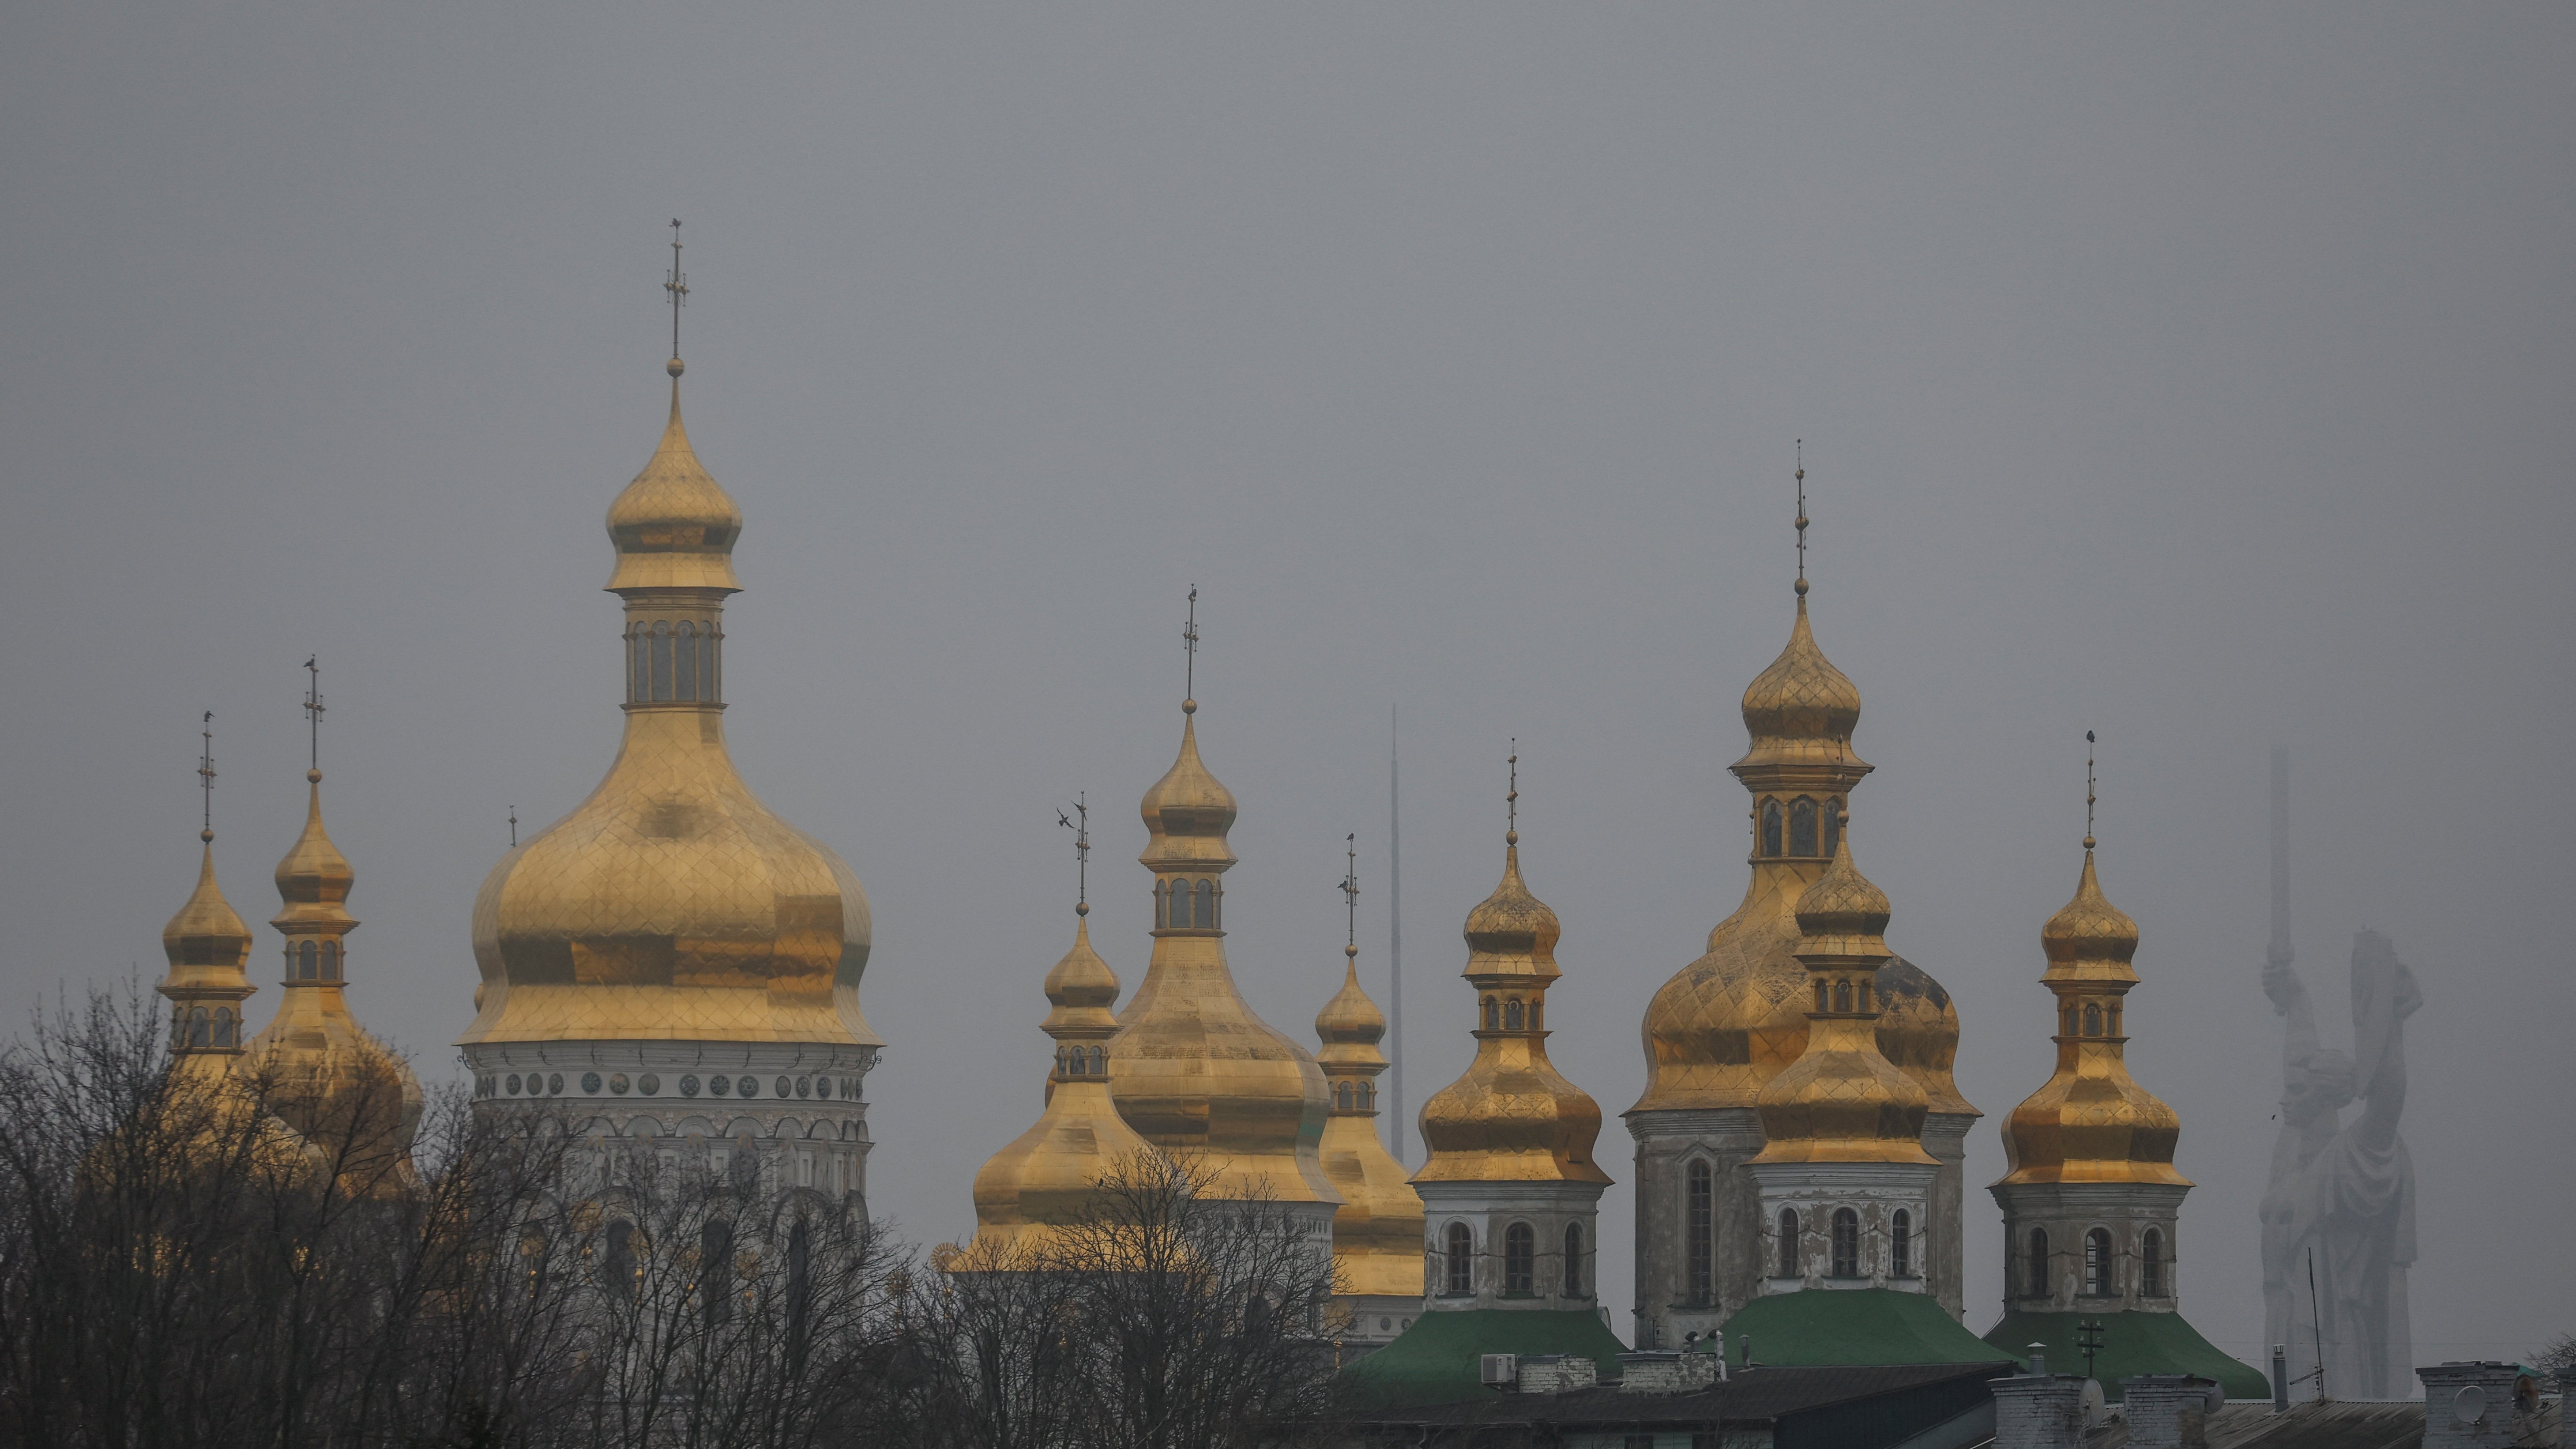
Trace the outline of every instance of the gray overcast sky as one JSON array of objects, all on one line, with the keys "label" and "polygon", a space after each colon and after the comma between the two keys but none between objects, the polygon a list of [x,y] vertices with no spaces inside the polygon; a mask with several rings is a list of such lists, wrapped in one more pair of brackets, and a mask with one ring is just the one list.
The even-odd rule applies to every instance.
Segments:
[{"label": "gray overcast sky", "polygon": [[[2232,1352],[2261,1354],[2254,1210],[2271,1141],[2279,1030],[2262,997],[2268,749],[2293,744],[2299,960],[2338,1034],[2355,930],[2387,930],[2423,981],[2407,1127],[2422,1184],[2416,1358],[2514,1354],[2570,1328],[2567,903],[2576,855],[2568,742],[2576,441],[2576,10],[2564,6],[1997,8],[402,5],[106,2],[15,7],[0,54],[0,458],[12,524],[0,533],[0,899],[13,923],[6,1002],[161,969],[156,935],[193,876],[197,712],[217,710],[222,882],[254,921],[301,812],[303,657],[325,662],[327,817],[356,868],[355,1008],[444,1080],[471,1009],[470,903],[516,809],[530,829],[570,809],[608,766],[621,717],[604,508],[650,453],[663,405],[665,223],[688,220],[690,431],[748,516],[730,632],[731,739],[751,785],[851,860],[877,917],[864,1006],[890,1046],[872,1081],[873,1201],[925,1243],[971,1231],[971,1174],[1039,1110],[1041,977],[1071,936],[1072,851],[1052,807],[1086,790],[1097,808],[1096,940],[1132,989],[1147,956],[1137,800],[1177,745],[1182,594],[1200,584],[1204,755],[1242,801],[1229,950],[1254,1005],[1303,1041],[1340,968],[1342,835],[1360,832],[1367,979],[1384,996],[1387,708],[1403,706],[1410,1079],[1416,1104],[1470,1053],[1459,922],[1499,874],[1505,741],[1520,738],[1527,878],[1565,921],[1554,1055],[1610,1116],[1601,1156],[1625,1180],[1643,1004],[1738,900],[1745,867],[1737,697],[1788,631],[1792,440],[1807,440],[1819,639],[1863,691],[1857,858],[1895,902],[1891,941],[1957,993],[1970,1099],[1970,1327],[1996,1316],[1998,1121],[2050,1071],[2038,928],[2076,884],[2086,727],[2102,732],[2103,883],[2144,928],[2131,1062],[2183,1115],[2185,1313]],[[1629,1189],[1605,1199],[1604,1295],[1626,1330]]]}]

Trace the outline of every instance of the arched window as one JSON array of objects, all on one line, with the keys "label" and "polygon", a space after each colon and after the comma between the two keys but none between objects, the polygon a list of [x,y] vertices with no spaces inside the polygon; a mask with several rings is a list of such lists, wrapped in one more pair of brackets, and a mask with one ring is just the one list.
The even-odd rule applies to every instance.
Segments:
[{"label": "arched window", "polygon": [[2096,1003],[2086,1003],[2083,1009],[2083,1035],[2096,1038],[2102,1034],[2102,1018],[2100,1008]]},{"label": "arched window", "polygon": [[1569,1223],[1564,1230],[1564,1253],[1563,1292],[1566,1297],[1586,1297],[1586,1260],[1583,1230],[1579,1223]]},{"label": "arched window", "polygon": [[1850,1013],[1853,1009],[1852,983],[1847,977],[1836,982],[1834,986],[1834,1011],[1842,1013]]},{"label": "arched window", "polygon": [[1445,1235],[1445,1292],[1452,1295],[1472,1294],[1473,1245],[1471,1229],[1464,1223],[1452,1223],[1447,1227]]},{"label": "arched window", "polygon": [[1203,879],[1196,884],[1193,924],[1196,929],[1215,929],[1217,924],[1216,888],[1213,880]]},{"label": "arched window", "polygon": [[1800,1227],[1797,1214],[1793,1209],[1783,1208],[1778,1217],[1777,1277],[1792,1278],[1800,1276]]},{"label": "arched window", "polygon": [[1088,1049],[1091,1076],[1105,1075],[1106,1052],[1104,1047],[1094,1046]]},{"label": "arched window", "polygon": [[1860,1276],[1860,1228],[1858,1214],[1850,1208],[1841,1208],[1834,1211],[1831,1221],[1831,1246],[1830,1269],[1832,1277],[1848,1279]]},{"label": "arched window", "polygon": [[1820,835],[1820,855],[1831,856],[1836,853],[1840,835],[1840,812],[1838,802],[1828,798],[1821,806]]},{"label": "arched window", "polygon": [[1504,1005],[1504,1029],[1511,1031],[1521,1030],[1523,1026],[1523,1003],[1518,999],[1508,999]]},{"label": "arched window", "polygon": [[203,1048],[210,1046],[210,1018],[207,1009],[200,1006],[189,1009],[188,1043],[192,1048]]},{"label": "arched window", "polygon": [[1500,1029],[1499,1004],[1495,998],[1487,997],[1482,1000],[1484,1030],[1493,1031]]},{"label": "arched window", "polygon": [[307,981],[318,980],[318,948],[315,942],[309,939],[302,942],[297,948],[297,965],[295,974],[297,979]]},{"label": "arched window", "polygon": [[1374,1082],[1364,1081],[1358,1085],[1359,1106],[1361,1110],[1374,1111]]},{"label": "arched window", "polygon": [[2106,1296],[2113,1292],[2110,1237],[2106,1229],[2094,1228],[2087,1233],[2084,1242],[2083,1280],[2085,1293],[2089,1296]]},{"label": "arched window", "polygon": [[320,944],[320,979],[324,981],[337,981],[341,979],[340,955],[341,949],[338,942],[327,940]]},{"label": "arched window", "polygon": [[1828,986],[1820,979],[1814,982],[1815,1009],[1819,1014],[1829,1010]]},{"label": "arched window", "polygon": [[1352,1105],[1348,1081],[1337,1081],[1334,1085],[1334,1106],[1336,1110],[1348,1111]]},{"label": "arched window", "polygon": [[231,1048],[237,1046],[235,1016],[230,1006],[218,1006],[213,1010],[210,1037],[212,1046],[219,1048]]},{"label": "arched window", "polygon": [[2026,1290],[2029,1296],[2043,1298],[2051,1297],[2053,1292],[2050,1276],[2048,1237],[2044,1229],[2034,1228],[2030,1234],[2026,1263]]},{"label": "arched window", "polygon": [[2140,1257],[2140,1294],[2144,1297],[2162,1297],[2167,1295],[2164,1280],[2163,1240],[2159,1230],[2150,1228],[2143,1234]]},{"label": "arched window", "polygon": [[696,667],[697,657],[694,623],[683,620],[674,629],[674,656],[675,672],[674,699],[681,701],[693,701],[697,694]]},{"label": "arched window", "polygon": [[1898,1278],[1909,1278],[1913,1276],[1911,1263],[1912,1225],[1909,1211],[1900,1208],[1893,1214],[1891,1222],[1891,1276]]},{"label": "arched window", "polygon": [[1155,924],[1158,929],[1169,928],[1173,926],[1171,903],[1175,893],[1180,888],[1179,883],[1166,881],[1158,884],[1155,891],[1156,907],[1156,919]]},{"label": "arched window", "polygon": [[672,698],[672,663],[668,622],[657,621],[653,626],[652,649],[652,701],[667,702]]},{"label": "arched window", "polygon": [[2121,1035],[2121,1027],[2120,1023],[2121,1005],[2115,1000],[2106,1005],[2106,1036],[2117,1037]]},{"label": "arched window", "polygon": [[1814,856],[1817,852],[1817,831],[1816,808],[1813,800],[1802,797],[1792,803],[1790,814],[1790,854],[1797,856]]},{"label": "arched window", "polygon": [[2078,1018],[2076,1006],[2069,1004],[2062,1011],[2061,1035],[2071,1037],[2078,1035]]},{"label": "arched window", "polygon": [[1686,1170],[1685,1215],[1688,1302],[1694,1306],[1707,1306],[1713,1299],[1713,1254],[1714,1250],[1713,1173],[1708,1161],[1693,1159]]},{"label": "arched window", "polygon": [[631,629],[630,679],[629,702],[647,702],[650,694],[650,643],[649,630],[639,622]]},{"label": "arched window", "polygon": [[708,702],[717,702],[721,699],[718,666],[717,629],[711,621],[698,636],[697,650],[699,663],[698,672],[701,699]]},{"label": "arched window", "polygon": [[733,1231],[730,1222],[719,1218],[708,1221],[701,1230],[699,1285],[704,1319],[710,1329],[724,1323],[730,1316],[733,1293]]},{"label": "arched window", "polygon": [[1780,810],[1776,801],[1767,801],[1762,805],[1761,822],[1761,854],[1767,857],[1776,857],[1782,853],[1782,826]]},{"label": "arched window", "polygon": [[1076,1046],[1060,1052],[1064,1071],[1070,1076],[1086,1075],[1087,1059],[1083,1048]]},{"label": "arched window", "polygon": [[1504,1291],[1506,1295],[1527,1295],[1534,1292],[1534,1233],[1529,1224],[1516,1222],[1507,1226],[1505,1238],[1504,1267]]}]

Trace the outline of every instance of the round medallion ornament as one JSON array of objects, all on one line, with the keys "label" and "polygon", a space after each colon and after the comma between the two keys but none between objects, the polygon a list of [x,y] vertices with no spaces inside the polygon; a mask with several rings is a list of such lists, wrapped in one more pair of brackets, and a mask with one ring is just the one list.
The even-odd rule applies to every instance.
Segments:
[{"label": "round medallion ornament", "polygon": [[617,1095],[625,1095],[630,1089],[629,1079],[622,1073],[610,1075],[608,1085],[611,1092]]},{"label": "round medallion ornament", "polygon": [[661,1084],[657,1074],[645,1073],[638,1082],[638,1089],[640,1094],[650,1096],[658,1094]]},{"label": "round medallion ornament", "polygon": [[732,1083],[730,1078],[722,1075],[716,1075],[709,1078],[709,1089],[713,1095],[720,1097],[730,1094]]},{"label": "round medallion ornament", "polygon": [[521,1079],[518,1074],[514,1073],[508,1076],[505,1083],[507,1094],[512,1095],[518,1095],[521,1089]]},{"label": "round medallion ornament", "polygon": [[548,1095],[559,1094],[563,1091],[564,1084],[562,1076],[558,1073],[551,1073],[548,1077]]},{"label": "round medallion ornament", "polygon": [[681,1094],[684,1098],[694,1098],[698,1094],[700,1085],[699,1080],[694,1074],[687,1074],[680,1079],[679,1086]]},{"label": "round medallion ornament", "polygon": [[780,1076],[775,1080],[776,1096],[784,1098],[791,1094],[791,1080],[784,1076]]},{"label": "round medallion ornament", "polygon": [[603,1084],[600,1074],[596,1072],[590,1072],[583,1075],[581,1079],[581,1087],[584,1094],[589,1095],[597,1095],[601,1090]]},{"label": "round medallion ornament", "polygon": [[744,1075],[737,1083],[740,1095],[746,1098],[755,1097],[758,1091],[758,1083],[754,1077]]}]

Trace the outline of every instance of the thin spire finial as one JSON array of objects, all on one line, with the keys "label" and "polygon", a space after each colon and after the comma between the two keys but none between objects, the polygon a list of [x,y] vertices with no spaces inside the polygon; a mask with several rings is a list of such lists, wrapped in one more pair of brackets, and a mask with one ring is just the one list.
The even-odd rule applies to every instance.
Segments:
[{"label": "thin spire finial", "polygon": [[1087,793],[1078,793],[1072,816],[1068,817],[1062,809],[1058,809],[1059,825],[1076,830],[1077,872],[1078,885],[1077,916],[1087,916],[1087,862],[1091,847],[1087,829]]},{"label": "thin spire finial", "polygon": [[1193,584],[1188,594],[1189,609],[1184,629],[1185,653],[1185,713],[1195,713],[1194,672],[1195,656],[1200,639],[1195,623],[1195,603],[1198,596],[1197,586]]},{"label": "thin spire finial", "polygon": [[1506,796],[1507,810],[1507,845],[1516,846],[1518,840],[1516,824],[1517,816],[1517,741],[1515,736],[1511,741],[1512,749],[1507,761],[1510,772],[1510,785]]},{"label": "thin spire finial", "polygon": [[1360,890],[1356,875],[1355,831],[1346,835],[1346,874],[1338,888],[1345,894],[1347,918],[1345,957],[1355,961],[1356,953],[1356,901]]},{"label": "thin spire finial", "polygon": [[305,666],[308,672],[308,694],[302,706],[308,715],[309,737],[309,754],[308,779],[317,783],[320,777],[318,765],[318,726],[326,707],[318,688],[318,653],[309,656]]},{"label": "thin spire finial", "polygon": [[675,217],[671,222],[673,263],[664,284],[672,312],[672,355],[667,369],[675,380],[684,370],[680,357],[680,313],[689,289],[680,266],[681,243],[680,236],[681,221]]},{"label": "thin spire finial", "polygon": [[2087,772],[2087,824],[2083,847],[2088,853],[2096,848],[2096,842],[2094,833],[2096,797],[2095,732],[2088,729],[2086,736],[2088,747]]},{"label": "thin spire finial", "polygon": [[201,778],[201,789],[203,798],[201,834],[201,841],[210,844],[214,836],[211,826],[211,793],[216,773],[213,764],[211,749],[211,730],[212,710],[206,710],[201,721],[201,759],[197,772]]},{"label": "thin spire finial", "polygon": [[1794,588],[1796,594],[1803,597],[1809,589],[1805,571],[1806,535],[1809,524],[1804,494],[1803,438],[1796,441],[1796,464],[1794,476],[1797,487],[1797,515],[1795,521],[1797,540],[1797,576]]},{"label": "thin spire finial", "polygon": [[516,829],[517,821],[515,813],[515,803],[508,805],[508,819],[510,844],[513,849],[517,848]]}]

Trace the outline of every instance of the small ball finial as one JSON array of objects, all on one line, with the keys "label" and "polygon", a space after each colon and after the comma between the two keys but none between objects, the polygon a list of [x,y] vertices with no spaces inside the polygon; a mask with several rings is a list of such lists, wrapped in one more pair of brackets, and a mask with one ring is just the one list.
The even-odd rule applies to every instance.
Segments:
[{"label": "small ball finial", "polygon": [[1809,582],[1802,577],[1796,580],[1793,586],[1794,592],[1797,596],[1804,597],[1809,591]]},{"label": "small ball finial", "polygon": [[1088,907],[1087,902],[1078,902],[1076,909],[1076,913],[1078,917],[1086,917],[1088,913]]},{"label": "small ball finial", "polygon": [[1194,699],[1185,699],[1182,706],[1185,715],[1194,715],[1197,706]]},{"label": "small ball finial", "polygon": [[1515,829],[1514,831],[1507,831],[1506,839],[1507,845],[1511,845],[1516,846],[1518,842],[1518,835]]},{"label": "small ball finial", "polygon": [[306,776],[309,784],[318,784],[322,777],[322,772],[318,768],[308,769]]},{"label": "small ball finial", "polygon": [[685,367],[682,359],[674,355],[666,364],[666,371],[672,378],[677,379],[683,374]]},{"label": "small ball finial", "polygon": [[2082,848],[2088,852],[2093,851],[2096,847],[2096,838],[2089,834],[2083,838]]},{"label": "small ball finial", "polygon": [[203,843],[210,844],[215,835],[210,828],[201,830],[200,838]]},{"label": "small ball finial", "polygon": [[1357,948],[1355,944],[1347,944],[1345,950],[1346,958],[1355,958],[1357,953]]}]

